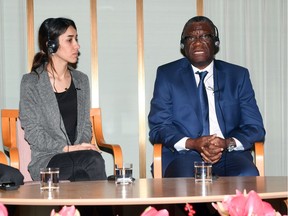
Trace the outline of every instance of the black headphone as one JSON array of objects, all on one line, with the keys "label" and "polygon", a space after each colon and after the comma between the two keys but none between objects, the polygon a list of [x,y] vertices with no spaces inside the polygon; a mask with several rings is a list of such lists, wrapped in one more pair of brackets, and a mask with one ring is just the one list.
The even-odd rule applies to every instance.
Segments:
[{"label": "black headphone", "polygon": [[47,45],[48,53],[51,54],[56,52],[58,48],[58,43],[56,41],[52,40],[48,40],[47,43]]},{"label": "black headphone", "polygon": [[50,37],[50,21],[48,21],[47,24],[48,33],[47,38],[48,39],[47,42],[47,47],[48,53],[49,55],[57,52],[59,45],[58,41],[54,40],[51,40]]},{"label": "black headphone", "polygon": [[214,37],[214,41],[215,47],[219,49],[220,44],[219,33],[218,34],[218,29],[214,24],[214,27],[216,35]]}]

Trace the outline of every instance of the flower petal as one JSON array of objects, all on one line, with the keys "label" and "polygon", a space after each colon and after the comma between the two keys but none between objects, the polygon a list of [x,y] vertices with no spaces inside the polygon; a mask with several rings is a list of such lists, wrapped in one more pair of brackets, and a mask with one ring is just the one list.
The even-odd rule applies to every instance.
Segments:
[{"label": "flower petal", "polygon": [[216,202],[218,203],[212,203],[212,205],[218,212],[221,216],[229,216],[229,212],[228,211],[223,205],[221,202]]},{"label": "flower petal", "polygon": [[8,216],[8,212],[7,209],[4,204],[0,203],[0,216]]}]

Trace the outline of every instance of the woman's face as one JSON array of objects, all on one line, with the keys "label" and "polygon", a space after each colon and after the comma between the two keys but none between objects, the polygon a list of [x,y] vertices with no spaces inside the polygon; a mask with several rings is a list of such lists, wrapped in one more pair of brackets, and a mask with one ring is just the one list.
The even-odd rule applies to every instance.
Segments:
[{"label": "woman's face", "polygon": [[68,63],[76,63],[78,59],[79,52],[80,46],[78,42],[78,37],[76,29],[71,26],[69,26],[64,34],[60,35],[58,39],[59,41],[59,46],[56,53],[52,56],[55,57],[56,57]]},{"label": "woman's face", "polygon": [[214,44],[214,30],[212,26],[208,23],[206,22],[196,22],[189,24],[184,30],[183,34],[184,42],[184,48],[185,56],[190,60],[191,64],[200,69],[204,69],[205,67],[209,65],[214,58],[215,45]]}]

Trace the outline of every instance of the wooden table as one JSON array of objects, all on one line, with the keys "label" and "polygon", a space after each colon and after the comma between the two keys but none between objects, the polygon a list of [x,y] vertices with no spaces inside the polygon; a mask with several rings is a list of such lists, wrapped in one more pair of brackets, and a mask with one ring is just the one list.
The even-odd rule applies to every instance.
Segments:
[{"label": "wooden table", "polygon": [[287,177],[283,177],[220,177],[212,182],[203,184],[194,182],[194,178],[177,178],[155,179],[141,179],[137,180],[131,185],[121,186],[123,185],[117,185],[113,182],[104,181],[84,182],[66,182],[60,183],[60,189],[51,193],[45,192],[41,192],[39,188],[39,183],[27,184],[21,186],[18,190],[12,191],[0,191],[0,202],[5,204],[42,206],[63,205],[135,205],[158,204],[195,203],[222,201],[225,195],[234,195],[236,189],[243,191],[245,188],[248,193],[251,190],[256,191],[262,199],[284,198],[288,198]]}]

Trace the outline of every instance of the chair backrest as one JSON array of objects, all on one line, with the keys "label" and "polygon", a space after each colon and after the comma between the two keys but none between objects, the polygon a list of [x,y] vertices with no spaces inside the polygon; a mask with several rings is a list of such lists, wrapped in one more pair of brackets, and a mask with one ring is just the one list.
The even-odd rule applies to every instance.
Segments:
[{"label": "chair backrest", "polygon": [[[14,167],[19,169],[19,154],[13,150],[17,149],[17,133],[16,124],[18,117],[18,110],[1,110],[1,114],[2,132],[2,137],[4,148],[4,152],[8,152],[8,156],[10,159],[10,165]],[[12,152],[9,151],[12,150]]]},{"label": "chair backrest", "polygon": [[24,177],[24,182],[30,181],[32,180],[30,174],[28,170],[28,165],[31,160],[31,153],[30,146],[24,138],[24,132],[21,126],[20,121],[18,117],[20,112],[16,109],[1,109],[2,127],[2,136],[4,148],[4,151],[8,152],[8,155],[10,159],[10,166],[14,167],[20,170]]}]

